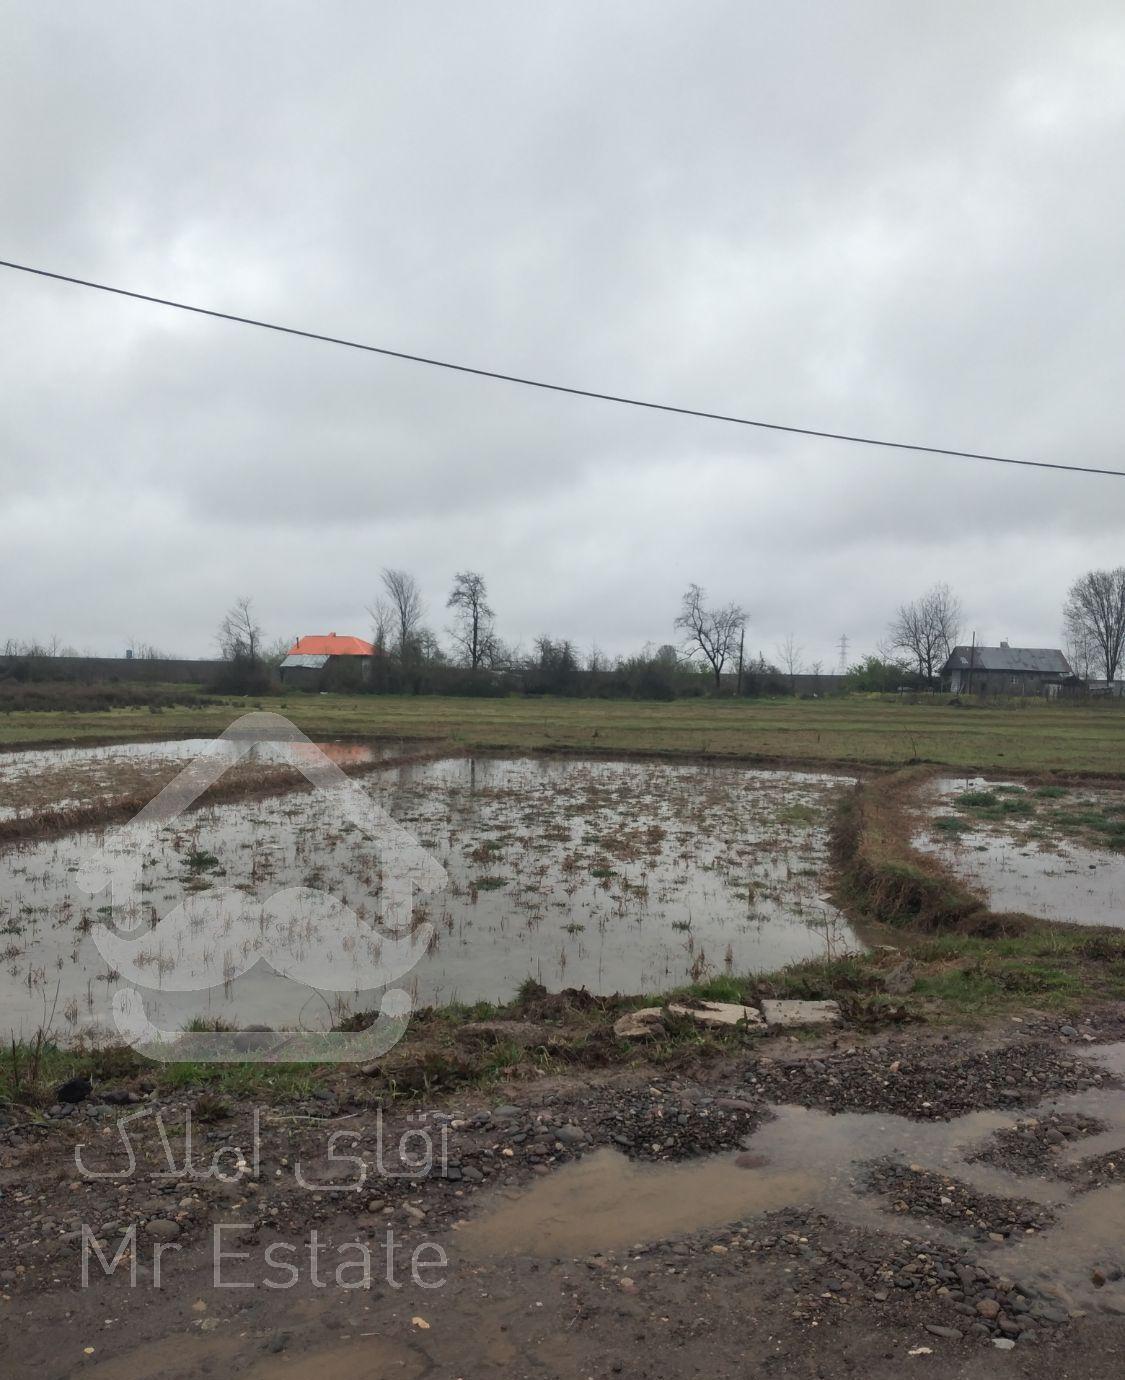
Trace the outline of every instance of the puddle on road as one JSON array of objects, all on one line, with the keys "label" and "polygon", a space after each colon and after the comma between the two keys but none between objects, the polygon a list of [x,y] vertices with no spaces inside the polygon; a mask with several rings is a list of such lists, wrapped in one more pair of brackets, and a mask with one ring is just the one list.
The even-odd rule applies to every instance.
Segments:
[{"label": "puddle on road", "polygon": [[635,1164],[615,1150],[599,1149],[540,1181],[529,1191],[461,1229],[459,1239],[467,1254],[476,1256],[533,1255],[537,1257],[578,1256],[681,1235],[751,1215],[814,1200],[819,1187],[812,1175],[786,1170],[763,1172],[737,1168],[733,1157],[710,1158],[685,1164],[651,1166]]},{"label": "puddle on road", "polygon": [[[655,992],[721,973],[771,970],[790,962],[859,947],[845,920],[823,894],[827,855],[827,808],[848,777],[707,765],[460,758],[381,769],[347,783],[411,832],[449,874],[446,889],[415,896],[414,923],[429,926],[402,984],[419,1004],[508,1000],[528,976],[550,988],[585,986],[594,993]],[[0,1006],[6,1027],[33,1031],[53,1005],[56,1030],[64,1039],[107,1023],[113,996],[132,978],[155,1024],[174,1031],[195,1017],[282,1028],[324,1029],[349,1011],[377,1010],[376,949],[389,953],[395,937],[378,929],[385,857],[331,793],[312,792],[223,805],[194,812],[145,836],[139,879],[122,901],[82,891],[83,864],[105,852],[101,833],[13,846],[0,854]],[[353,914],[339,947],[350,956],[331,991],[301,980],[324,948],[326,918],[310,893],[325,893]],[[110,969],[93,943],[92,928],[112,921],[136,955]],[[292,959],[283,977],[256,957],[271,951]],[[180,988],[207,972],[206,992]],[[249,915],[251,934],[231,917]]]},{"label": "puddle on road", "polygon": [[[496,1202],[458,1231],[459,1247],[471,1258],[500,1256],[575,1257],[651,1243],[744,1221],[786,1208],[823,1213],[848,1226],[930,1241],[947,1248],[969,1247],[973,1259],[1069,1306],[1125,1313],[1125,1281],[1094,1286],[1092,1268],[1125,1268],[1125,1184],[1072,1197],[1067,1185],[972,1162],[968,1157],[995,1131],[1013,1126],[1030,1113],[979,1111],[944,1123],[920,1122],[876,1114],[833,1114],[786,1105],[774,1109],[776,1117],[743,1140],[745,1150],[672,1164],[639,1164],[610,1148],[597,1150],[511,1197]],[[1004,1244],[977,1240],[940,1223],[890,1210],[863,1183],[863,1165],[887,1156],[988,1194],[1053,1205],[1059,1221],[1049,1230],[1009,1238]],[[1043,1117],[1054,1111],[1095,1113],[1111,1124],[1117,1144],[1125,1144],[1125,1090],[1102,1090],[1048,1100],[1032,1113]]]},{"label": "puddle on road", "polygon": [[[1014,815],[997,828],[973,821],[971,812],[961,817],[963,829],[947,834],[932,824],[913,839],[914,847],[936,855],[965,883],[985,896],[990,909],[1000,912],[1018,912],[1067,923],[1125,927],[1125,853],[1087,845],[1064,836],[1035,836],[1036,819]],[[948,804],[960,794],[1009,788],[1012,784],[976,778],[941,778],[930,785],[937,816],[948,818]],[[1075,791],[1072,807],[1105,807],[1104,793]],[[1044,805],[1012,787],[1013,793],[1002,799]]]},{"label": "puddle on road", "polygon": [[1084,1056],[1092,1058],[1109,1073],[1125,1081],[1125,1041],[1117,1041],[1108,1043],[1091,1045],[1083,1051]]},{"label": "puddle on road", "polygon": [[[93,1380],[165,1380],[169,1377],[193,1376],[216,1372],[222,1374],[245,1345],[237,1337],[202,1336],[182,1333],[151,1340],[102,1360],[96,1347],[94,1357],[76,1356],[83,1374]],[[82,1349],[76,1345],[74,1349],[77,1354]]]},{"label": "puddle on road", "polygon": [[917,1122],[889,1115],[826,1112],[789,1105],[774,1108],[775,1116],[744,1140],[747,1154],[731,1153],[658,1166],[633,1162],[615,1150],[603,1149],[587,1155],[463,1228],[459,1238],[472,1254],[520,1253],[541,1256],[583,1254],[676,1236],[790,1207],[831,1210],[857,1225],[886,1227],[887,1219],[874,1198],[859,1189],[857,1167],[875,1157],[895,1155],[912,1162],[924,1155],[927,1166],[944,1169],[956,1163],[959,1177],[994,1192],[1000,1180],[1010,1192],[1015,1178],[961,1162],[960,1151],[1013,1122],[1009,1114],[980,1111],[947,1123]]}]

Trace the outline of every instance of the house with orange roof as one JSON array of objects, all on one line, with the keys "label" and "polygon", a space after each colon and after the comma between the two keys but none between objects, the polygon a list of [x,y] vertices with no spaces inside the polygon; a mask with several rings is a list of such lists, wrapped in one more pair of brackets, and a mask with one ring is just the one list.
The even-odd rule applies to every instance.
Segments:
[{"label": "house with orange roof", "polygon": [[283,686],[313,690],[359,687],[370,675],[372,660],[378,653],[373,644],[360,638],[334,633],[299,636],[278,667]]}]

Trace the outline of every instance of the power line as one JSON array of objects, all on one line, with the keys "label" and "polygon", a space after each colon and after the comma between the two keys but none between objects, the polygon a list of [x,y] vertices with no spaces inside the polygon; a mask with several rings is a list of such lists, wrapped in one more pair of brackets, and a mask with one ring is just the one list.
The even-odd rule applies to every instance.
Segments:
[{"label": "power line", "polygon": [[387,348],[169,299],[0,259],[0,267],[232,323],[241,324],[314,341],[341,346],[395,359],[547,391],[666,413],[784,433],[869,446],[1024,467],[1125,478],[1125,470],[1092,467],[1030,460],[921,444],[902,442],[752,419],[569,386]]}]

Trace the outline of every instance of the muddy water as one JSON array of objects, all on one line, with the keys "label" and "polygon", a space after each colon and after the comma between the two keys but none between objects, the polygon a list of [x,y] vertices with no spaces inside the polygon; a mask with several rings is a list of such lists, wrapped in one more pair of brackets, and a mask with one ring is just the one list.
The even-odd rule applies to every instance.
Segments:
[{"label": "muddy water", "polygon": [[[453,759],[376,771],[347,785],[412,833],[448,875],[443,887],[415,898],[413,921],[421,941],[402,984],[419,1003],[507,999],[528,976],[552,988],[583,985],[596,992],[663,990],[692,979],[762,969],[855,946],[854,935],[824,894],[827,807],[846,779],[813,773],[757,772],[721,767],[525,759]],[[281,1028],[323,1029],[348,1011],[376,1009],[379,994],[371,979],[388,858],[333,792],[282,796],[199,811],[147,833],[134,845],[127,829],[10,848],[0,855],[0,999],[4,1027],[33,1029],[52,1012],[60,1037],[107,1024],[111,1000],[130,978],[140,989],[153,1022],[177,1030],[194,1016]],[[126,897],[82,890],[90,860],[119,861],[133,851],[140,872]],[[136,956],[113,967],[104,961],[91,933],[104,922],[125,935]],[[313,967],[330,937],[347,960],[332,973],[333,987],[301,980],[302,966]],[[265,958],[281,946],[289,959],[282,977]],[[255,933],[249,937],[232,923],[234,912],[249,913]],[[346,924],[317,903],[322,894],[347,911]]]},{"label": "muddy water", "polygon": [[[457,1233],[460,1247],[469,1258],[515,1255],[555,1258],[622,1249],[748,1221],[783,1208],[822,1212],[847,1225],[931,1241],[952,1249],[969,1244],[975,1259],[1068,1307],[1125,1313],[1125,1282],[1092,1283],[1092,1269],[1125,1268],[1125,1185],[1114,1185],[1072,1197],[1066,1184],[975,1163],[969,1158],[995,1131],[1012,1126],[1027,1113],[978,1112],[945,1123],[917,1122],[876,1114],[832,1114],[784,1105],[735,1152],[674,1164],[635,1164],[613,1149],[600,1149],[514,1196],[499,1199]],[[950,1227],[891,1211],[864,1186],[863,1165],[888,1156],[949,1178],[954,1194],[957,1182],[999,1197],[1028,1199],[1053,1206],[1059,1219],[1052,1228],[991,1244],[960,1236]],[[1054,1111],[1096,1115],[1111,1126],[1097,1141],[1125,1148],[1125,1091],[1102,1090],[1051,1100],[1036,1110],[1044,1117]],[[1095,1137],[1068,1149],[1062,1163],[1095,1153]],[[1121,1062],[1125,1046],[1106,1047],[1108,1060]]]},{"label": "muddy water", "polygon": [[[0,754],[0,819],[10,819],[47,810],[70,809],[111,799],[156,791],[187,763],[205,756],[227,757],[234,763],[238,754],[244,754],[231,773],[244,775],[286,765],[291,759],[292,745],[260,740],[246,750],[242,743],[220,739],[186,739],[58,749],[29,750]],[[327,741],[315,745],[339,766],[358,765],[394,755],[399,749],[392,745]]]},{"label": "muddy water", "polygon": [[[912,840],[917,848],[937,854],[952,871],[986,898],[991,910],[1020,912],[1060,922],[1125,927],[1125,853],[1085,846],[1070,839],[1047,840],[1029,837],[1030,822],[1015,819],[998,830],[982,825],[947,837],[930,828]],[[931,786],[936,813],[948,814],[947,801],[965,791],[988,789],[998,784],[979,778],[943,778]]]},{"label": "muddy water", "polygon": [[676,1165],[646,1166],[634,1164],[614,1150],[600,1149],[542,1181],[526,1194],[503,1204],[460,1231],[460,1243],[469,1255],[532,1255],[543,1258],[587,1254],[680,1235],[817,1198],[819,1185],[810,1173],[782,1169],[766,1173],[738,1169],[734,1156]]},{"label": "muddy water", "polygon": [[579,1254],[657,1240],[749,1218],[789,1206],[829,1211],[860,1226],[887,1225],[877,1202],[859,1189],[857,1166],[878,1157],[894,1154],[913,1162],[923,1156],[927,1167],[947,1169],[956,1164],[960,1177],[989,1192],[1009,1177],[962,1162],[961,1152],[1013,1120],[1002,1113],[976,1113],[948,1123],[920,1123],[889,1115],[829,1113],[795,1106],[774,1108],[775,1117],[745,1140],[746,1151],[663,1165],[636,1164],[614,1150],[598,1150],[462,1229],[461,1242],[471,1254],[529,1253],[539,1255]]}]

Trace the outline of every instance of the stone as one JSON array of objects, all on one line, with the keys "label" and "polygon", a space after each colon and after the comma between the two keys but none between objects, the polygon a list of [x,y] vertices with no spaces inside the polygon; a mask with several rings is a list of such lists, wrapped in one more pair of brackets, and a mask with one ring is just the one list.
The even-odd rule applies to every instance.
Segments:
[{"label": "stone", "polygon": [[976,1312],[981,1316],[988,1319],[994,1319],[998,1317],[1000,1312],[1000,1305],[997,1300],[989,1298],[983,1298],[976,1303]]},{"label": "stone", "polygon": [[586,1132],[574,1124],[566,1124],[554,1132],[554,1139],[564,1145],[571,1146],[581,1144],[588,1139]]},{"label": "stone", "polygon": [[522,1109],[512,1104],[505,1104],[493,1110],[492,1115],[494,1119],[505,1120],[514,1120],[522,1117]]},{"label": "stone", "polygon": [[1044,1304],[1036,1306],[1031,1309],[1032,1316],[1042,1322],[1059,1325],[1069,1322],[1069,1313],[1063,1309]]},{"label": "stone", "polygon": [[832,1000],[806,1000],[764,999],[761,1004],[766,1026],[771,1029],[783,1029],[836,1024],[840,1022],[841,1015],[838,1003]]},{"label": "stone", "polygon": [[614,1033],[617,1038],[626,1039],[649,1039],[656,1038],[665,1033],[661,1009],[656,1007],[651,1007],[625,1013],[614,1023]]},{"label": "stone", "polygon": [[176,1222],[163,1218],[154,1218],[146,1223],[145,1230],[147,1234],[155,1239],[168,1241],[176,1239],[181,1233],[181,1228]]},{"label": "stone", "polygon": [[751,1026],[761,1026],[763,1022],[762,1014],[756,1008],[741,1004],[709,1001],[701,1001],[698,1006],[690,1007],[677,1003],[671,1004],[666,1008],[669,1014],[676,1017],[689,1019],[698,1024],[707,1027],[732,1027],[744,1024]]},{"label": "stone", "polygon": [[1011,1338],[1002,1337],[993,1339],[992,1343],[995,1348],[1001,1350],[1013,1350],[1017,1342]]},{"label": "stone", "polygon": [[915,979],[913,969],[913,963],[910,959],[906,959],[888,971],[882,978],[882,990],[889,995],[902,996],[909,994],[915,988]]},{"label": "stone", "polygon": [[1065,1037],[1070,1038],[1077,1038],[1079,1032],[1074,1026],[1067,1024],[1060,1027],[1060,1034]]},{"label": "stone", "polygon": [[90,1079],[83,1076],[77,1076],[62,1083],[55,1091],[55,1096],[57,1103],[62,1104],[76,1105],[88,1097],[92,1090],[92,1084]]},{"label": "stone", "polygon": [[925,1328],[930,1334],[944,1339],[953,1340],[961,1340],[963,1335],[961,1331],[955,1328],[934,1324],[926,1324]]}]

